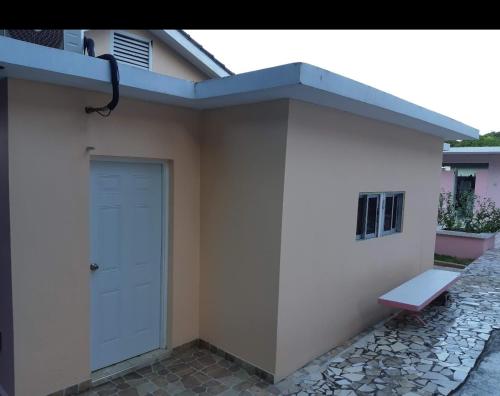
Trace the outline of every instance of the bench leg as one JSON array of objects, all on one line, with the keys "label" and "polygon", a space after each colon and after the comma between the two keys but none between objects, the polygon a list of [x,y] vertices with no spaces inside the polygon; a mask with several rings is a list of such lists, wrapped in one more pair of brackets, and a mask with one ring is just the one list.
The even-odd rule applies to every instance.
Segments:
[{"label": "bench leg", "polygon": [[399,317],[401,317],[405,315],[408,316],[410,316],[416,320],[420,325],[425,326],[426,326],[426,324],[425,320],[421,317],[419,312],[410,311],[406,310],[402,310],[404,311],[401,311],[394,316],[395,319]]},{"label": "bench leg", "polygon": [[420,315],[420,313],[418,312],[409,311],[408,313],[418,322],[423,326],[426,326],[426,322],[422,318]]}]

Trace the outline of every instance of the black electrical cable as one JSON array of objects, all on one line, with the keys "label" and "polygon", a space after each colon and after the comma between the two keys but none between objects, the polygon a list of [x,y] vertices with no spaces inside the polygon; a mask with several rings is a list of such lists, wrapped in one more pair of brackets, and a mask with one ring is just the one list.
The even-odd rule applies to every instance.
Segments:
[{"label": "black electrical cable", "polygon": [[94,40],[86,37],[84,37],[84,54],[86,51],[88,55],[92,57],[95,57],[95,53],[94,49],[95,47]]},{"label": "black electrical cable", "polygon": [[[117,105],[119,101],[119,71],[118,64],[114,56],[110,54],[104,54],[97,57],[99,58],[108,60],[110,64],[111,80],[113,90],[113,94],[112,99],[106,106],[100,107],[85,107],[86,114],[89,114],[95,112],[104,117],[109,116],[113,110]],[[94,49],[94,42],[92,39],[86,38],[84,40],[84,51],[88,51],[87,52],[89,56],[95,56]]]}]

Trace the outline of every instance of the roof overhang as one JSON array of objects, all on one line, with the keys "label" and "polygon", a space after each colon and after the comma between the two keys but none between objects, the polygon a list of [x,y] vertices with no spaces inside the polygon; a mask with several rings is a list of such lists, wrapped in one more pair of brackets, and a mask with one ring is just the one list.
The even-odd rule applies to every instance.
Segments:
[{"label": "roof overhang", "polygon": [[500,147],[451,147],[442,153],[445,155],[485,155],[500,154]]},{"label": "roof overhang", "polygon": [[176,51],[190,62],[209,76],[213,78],[224,77],[231,75],[228,71],[212,58],[204,51],[184,34],[178,30],[166,30],[163,29],[159,30],[151,30],[151,32],[174,49]]},{"label": "roof overhang", "polygon": [[[295,63],[232,76],[195,83],[155,73],[120,63],[120,92],[122,96],[198,109],[207,109],[288,98],[334,108],[361,116],[402,126],[446,139],[478,139],[478,130],[452,119],[363,84],[331,72],[303,63]],[[37,81],[95,91],[111,92],[109,63],[104,60],[66,51],[41,46],[0,36],[0,65],[5,67],[0,72],[0,77],[16,78]]]}]

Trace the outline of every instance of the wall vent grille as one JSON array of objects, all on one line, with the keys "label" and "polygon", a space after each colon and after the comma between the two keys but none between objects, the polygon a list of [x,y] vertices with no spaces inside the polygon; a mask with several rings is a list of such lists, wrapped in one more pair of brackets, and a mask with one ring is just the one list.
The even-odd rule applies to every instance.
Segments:
[{"label": "wall vent grille", "polygon": [[150,69],[151,51],[151,47],[149,41],[138,38],[117,32],[113,32],[113,54],[118,61],[148,70]]}]

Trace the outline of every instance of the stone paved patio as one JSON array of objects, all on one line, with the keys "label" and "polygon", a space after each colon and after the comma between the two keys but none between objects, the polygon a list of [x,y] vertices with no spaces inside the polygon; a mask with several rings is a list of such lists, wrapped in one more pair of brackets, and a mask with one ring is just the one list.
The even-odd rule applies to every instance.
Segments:
[{"label": "stone paved patio", "polygon": [[457,388],[453,394],[455,396],[475,396],[494,395],[499,394],[500,386],[500,377],[499,373],[500,365],[500,330],[494,330],[490,338],[486,343],[485,348],[476,362],[476,364],[464,382]]},{"label": "stone paved patio", "polygon": [[209,351],[195,348],[170,357],[165,360],[93,389],[85,394],[90,396],[119,395],[242,395],[246,396],[279,394],[303,396],[308,395],[448,395],[464,380],[480,354],[493,329],[500,328],[500,248],[488,252],[465,269],[460,279],[450,290],[452,301],[448,306],[429,306],[422,315],[428,326],[422,327],[412,320],[391,319],[370,329],[313,361],[276,385],[270,385],[236,365]]}]

